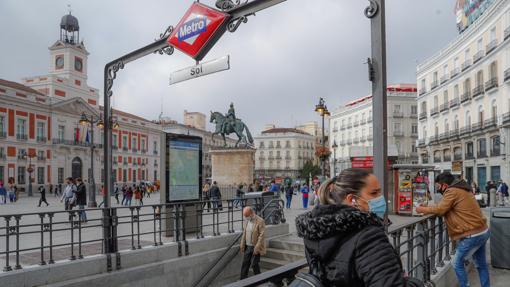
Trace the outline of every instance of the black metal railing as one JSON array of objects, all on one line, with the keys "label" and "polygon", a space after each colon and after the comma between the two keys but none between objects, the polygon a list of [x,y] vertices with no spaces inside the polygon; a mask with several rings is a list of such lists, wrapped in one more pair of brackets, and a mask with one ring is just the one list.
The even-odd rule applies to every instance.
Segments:
[{"label": "black metal railing", "polygon": [[22,141],[27,141],[28,139],[28,138],[27,134],[16,134],[16,139]]},{"label": "black metal railing", "polygon": [[419,120],[422,120],[427,118],[427,112],[423,112],[419,114]]},{"label": "black metal railing", "polygon": [[[88,142],[79,140],[69,140],[58,138],[53,138],[52,141],[53,144],[76,146],[86,147],[90,147],[92,143]],[[101,144],[97,144],[97,143],[93,145],[97,148],[102,148],[103,145]]]},{"label": "black metal railing", "polygon": [[0,131],[0,138],[2,138],[2,139],[7,137],[7,133],[4,131]]},{"label": "black metal railing", "polygon": [[502,124],[506,124],[510,123],[510,112],[506,113],[504,113],[502,117]]},{"label": "black metal railing", "polygon": [[495,39],[496,40],[492,40],[486,47],[487,53],[488,54],[494,50],[497,46],[498,45],[498,41]]},{"label": "black metal railing", "polygon": [[[196,201],[186,203],[122,206],[117,206],[110,209],[83,209],[87,216],[87,221],[80,220],[81,210],[55,211],[0,215],[0,262],[5,263],[3,268],[5,272],[31,265],[41,265],[52,264],[57,260],[67,259],[72,260],[80,259],[86,256],[104,253],[106,242],[117,246],[116,250],[139,249],[147,245],[158,246],[168,242],[180,242],[179,255],[188,255],[186,237],[202,238],[206,236],[216,236],[227,233],[232,233],[242,230],[242,208],[246,203],[246,199],[231,199],[227,200]],[[277,224],[274,218],[278,217],[278,222],[284,222],[284,217],[282,209],[276,208],[271,211],[272,221],[268,224]],[[264,212],[263,205],[257,198],[248,205],[256,206],[254,210]],[[113,228],[113,238],[103,238],[103,228]],[[111,214],[108,221],[103,214],[106,210]],[[163,227],[162,220],[166,220],[169,224]]]},{"label": "black metal railing", "polygon": [[422,95],[426,93],[427,91],[425,87],[421,87],[423,88],[420,88],[419,93],[419,95]]},{"label": "black metal railing", "polygon": [[453,99],[449,102],[449,107],[452,108],[458,106],[460,102],[460,99],[457,97]]},{"label": "black metal railing", "polygon": [[482,58],[485,56],[485,52],[482,50],[478,51],[473,57],[473,64],[477,62]]},{"label": "black metal railing", "polygon": [[474,159],[474,154],[472,153],[466,153],[465,156],[466,161],[467,160]]},{"label": "black metal railing", "polygon": [[449,108],[449,103],[447,102],[440,105],[440,112],[447,111]]},{"label": "black metal railing", "polygon": [[[442,217],[426,216],[420,219],[416,222],[400,226],[390,227],[388,234],[391,243],[401,259],[404,273],[408,276],[416,278],[427,284],[432,284],[431,277],[437,273],[438,269],[445,266],[455,252],[455,247],[453,242],[449,239],[446,227]],[[295,275],[299,272],[307,272],[308,265],[306,259],[303,259],[240,281],[225,286],[228,287],[251,287],[258,286],[265,283],[272,283],[276,286],[286,286],[295,279]]]},{"label": "black metal railing", "polygon": [[458,68],[454,68],[451,72],[450,74],[450,78],[454,78],[455,77],[460,73],[460,69]]},{"label": "black metal railing", "polygon": [[498,79],[497,77],[493,77],[485,83],[485,91],[488,91],[494,88],[498,87]]},{"label": "black metal railing", "polygon": [[472,97],[475,98],[478,96],[482,95],[484,92],[484,85],[482,84],[477,85],[473,90],[473,93]]},{"label": "black metal railing", "polygon": [[442,84],[448,81],[449,79],[448,75],[444,74],[446,75],[443,75],[440,79],[440,83]]},{"label": "black metal railing", "polygon": [[432,108],[430,112],[430,115],[433,116],[439,113],[439,107],[435,106],[437,107]]},{"label": "black metal railing", "polygon": [[461,96],[460,102],[463,103],[467,102],[467,101],[471,100],[471,91],[468,90],[464,92]]},{"label": "black metal railing", "polygon": [[36,140],[38,143],[46,142],[47,140],[47,138],[46,137],[38,136],[37,135]]},{"label": "black metal railing", "polygon": [[510,68],[509,68],[505,70],[504,73],[504,82],[507,82],[510,78]]},{"label": "black metal railing", "polygon": [[466,59],[464,63],[461,66],[461,70],[464,71],[471,66],[471,62],[472,63],[470,59]]},{"label": "black metal railing", "polygon": [[438,87],[439,85],[438,81],[436,80],[438,79],[434,80],[431,84],[431,91]]}]

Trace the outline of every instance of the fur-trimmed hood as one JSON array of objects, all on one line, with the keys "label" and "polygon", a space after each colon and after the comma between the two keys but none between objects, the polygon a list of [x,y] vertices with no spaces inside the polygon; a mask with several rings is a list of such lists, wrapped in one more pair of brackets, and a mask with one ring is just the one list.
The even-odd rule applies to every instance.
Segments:
[{"label": "fur-trimmed hood", "polygon": [[310,240],[319,240],[334,236],[337,237],[341,237],[350,234],[354,231],[358,231],[363,229],[368,226],[383,226],[382,220],[374,214],[361,211],[355,208],[345,205],[317,205],[312,211],[301,214],[295,220],[298,236]]}]

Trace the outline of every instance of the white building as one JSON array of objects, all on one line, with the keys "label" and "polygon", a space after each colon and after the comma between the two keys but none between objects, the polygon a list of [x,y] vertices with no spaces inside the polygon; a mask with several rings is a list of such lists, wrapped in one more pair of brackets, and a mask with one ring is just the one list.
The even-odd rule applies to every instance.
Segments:
[{"label": "white building", "polygon": [[[481,8],[473,10],[458,7],[459,30],[463,31],[451,43],[431,57],[417,66],[417,77],[419,92],[418,101],[420,113],[419,118],[419,150],[421,163],[435,163],[438,170],[449,170],[461,174],[469,181],[474,180],[483,188],[488,180],[502,179],[508,182],[510,178],[509,161],[508,157],[510,145],[509,129],[510,123],[510,94],[507,82],[510,78],[510,45],[508,39],[510,35],[510,1],[506,0],[486,1]],[[479,18],[469,25],[475,15],[480,14]],[[464,11],[472,11],[472,15],[466,15]]]},{"label": "white building", "polygon": [[[336,164],[336,173],[339,173],[343,169],[351,167],[351,159],[354,157],[372,157],[371,151],[373,146],[372,113],[372,96],[368,96],[356,100],[349,103],[332,112],[329,126],[331,135],[329,144],[332,154],[330,162],[332,171]],[[388,133],[388,151],[389,155],[398,157],[396,162],[401,163],[416,163],[418,160],[416,144],[416,140],[418,132],[417,119],[416,85],[412,84],[400,84],[396,85],[389,85],[387,89],[387,109],[388,117],[387,121]],[[335,142],[338,147],[336,150],[332,149]]]},{"label": "white building", "polygon": [[265,177],[275,178],[276,177],[286,177],[297,178],[304,165],[308,161],[313,161],[315,150],[315,137],[298,129],[290,128],[272,128],[262,131],[261,135],[254,137],[254,143],[257,150],[255,156],[255,174],[256,178]]},{"label": "white building", "polygon": [[[88,53],[83,42],[78,41],[78,20],[70,14],[62,17],[60,39],[50,47],[50,69],[47,75],[23,78],[23,84],[0,79],[0,180],[6,182],[9,177],[13,177],[23,192],[28,185],[29,167],[33,168],[32,178],[33,184],[56,184],[63,183],[66,177],[82,177],[86,182],[91,179],[91,163],[94,162],[94,181],[100,185],[104,178],[102,148],[104,135],[100,127],[94,127],[94,139],[92,143],[92,131],[90,125],[84,126],[78,124],[82,114],[98,119],[102,112],[102,107],[98,105],[98,89],[88,86],[87,81],[87,67]],[[137,182],[143,180],[155,181],[159,179],[158,155],[161,129],[158,125],[140,117],[113,109],[113,114],[120,127],[113,130],[113,174],[117,182]],[[91,145],[95,146],[94,153],[91,157]]]}]

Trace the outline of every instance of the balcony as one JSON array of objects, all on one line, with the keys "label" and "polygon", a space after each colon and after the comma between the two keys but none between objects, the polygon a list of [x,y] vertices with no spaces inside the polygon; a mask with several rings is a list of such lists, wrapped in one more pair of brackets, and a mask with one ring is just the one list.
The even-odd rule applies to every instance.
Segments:
[{"label": "balcony", "polygon": [[118,145],[112,145],[112,149],[114,150],[118,150]]},{"label": "balcony", "polygon": [[480,150],[482,151],[478,151],[477,154],[477,158],[485,158],[487,157],[487,153],[486,150]]},{"label": "balcony", "polygon": [[409,116],[410,118],[415,119],[418,117],[417,113],[413,113],[413,111]]},{"label": "balcony", "polygon": [[488,54],[494,50],[498,45],[497,39],[492,40],[486,47],[487,53]]},{"label": "balcony", "polygon": [[458,68],[454,68],[450,73],[450,78],[454,78],[455,77],[460,73],[460,69]]},{"label": "balcony", "polygon": [[481,132],[483,127],[483,122],[478,122],[472,125],[471,126],[471,132],[474,133]]},{"label": "balcony", "polygon": [[6,138],[6,136],[7,136],[5,131],[1,131],[0,134],[0,139]]},{"label": "balcony", "polygon": [[464,71],[471,66],[472,63],[470,59],[467,59],[461,66],[461,70]]},{"label": "balcony", "polygon": [[484,92],[484,88],[483,84],[481,84],[477,86],[473,89],[473,98],[475,98],[483,94]]},{"label": "balcony", "polygon": [[340,143],[341,146],[345,146],[346,145],[346,141],[345,140],[341,140]]},{"label": "balcony", "polygon": [[393,114],[393,118],[403,118],[404,116],[403,112],[398,111],[394,111]]},{"label": "balcony", "polygon": [[292,160],[292,157],[290,156],[286,156],[285,159],[288,160]]},{"label": "balcony", "polygon": [[425,139],[418,139],[418,147],[424,147],[425,145]]},{"label": "balcony", "polygon": [[504,40],[505,40],[509,39],[507,38],[510,37],[510,27],[507,27],[504,31]]},{"label": "balcony", "polygon": [[510,112],[503,114],[502,119],[502,124],[510,124]]},{"label": "balcony", "polygon": [[359,139],[360,138],[357,138],[353,139],[353,142],[354,144],[358,144],[360,142]]},{"label": "balcony", "polygon": [[432,116],[437,115],[439,112],[439,108],[437,107],[435,107],[431,109],[430,114]]},{"label": "balcony", "polygon": [[28,138],[27,134],[16,134],[16,139],[22,141],[27,141],[28,139]]},{"label": "balcony", "polygon": [[419,114],[419,120],[423,120],[427,118],[427,113],[425,112],[423,112]]},{"label": "balcony", "polygon": [[510,78],[510,68],[509,68],[505,70],[504,75],[504,82],[507,82]]},{"label": "balcony", "polygon": [[438,83],[437,79],[431,83],[431,91],[438,87],[439,83]]},{"label": "balcony", "polygon": [[491,157],[496,157],[501,155],[501,152],[499,148],[495,148],[497,149],[492,149],[490,153]]},{"label": "balcony", "polygon": [[443,157],[445,162],[450,162],[451,160],[451,155],[444,155]]},{"label": "balcony", "polygon": [[369,141],[373,140],[373,134],[369,134],[367,137],[368,142]]},{"label": "balcony", "polygon": [[484,121],[483,126],[482,128],[485,129],[496,128],[497,126],[497,118],[495,117],[493,117]]},{"label": "balcony", "polygon": [[426,93],[427,92],[425,87],[423,87],[419,90],[419,94],[420,96]]},{"label": "balcony", "polygon": [[465,159],[468,160],[474,159],[474,154],[472,153],[466,153],[465,155]]},{"label": "balcony", "polygon": [[459,135],[459,129],[454,129],[450,131],[449,132],[449,138],[452,139],[457,138]]},{"label": "balcony", "polygon": [[441,105],[440,106],[440,112],[447,111],[449,108],[449,103],[445,103]]},{"label": "balcony", "polygon": [[460,102],[463,103],[467,102],[471,100],[471,90],[470,92],[469,90],[465,92],[461,95]]},{"label": "balcony", "polygon": [[126,148],[125,146],[121,149],[125,152],[127,152],[129,150],[127,146]]},{"label": "balcony", "polygon": [[366,136],[361,136],[360,138],[360,142],[366,142]]},{"label": "balcony", "polygon": [[364,119],[361,119],[360,124],[362,125],[366,124],[367,120],[366,122],[366,119],[362,118]]},{"label": "balcony", "polygon": [[449,131],[445,132],[439,135],[439,136],[438,140],[440,141],[444,141],[448,139],[449,137],[449,132],[447,132]]},{"label": "balcony", "polygon": [[485,83],[485,91],[490,91],[490,90],[495,88],[498,87],[498,79],[497,77],[493,77]]},{"label": "balcony", "polygon": [[348,123],[347,126],[347,128],[352,128],[352,123]]},{"label": "balcony", "polygon": [[1,153],[0,155],[0,159],[5,160],[6,160],[6,154],[5,153]]},{"label": "balcony", "polygon": [[133,148],[132,151],[133,153],[137,153],[139,151],[135,148]]},{"label": "balcony", "polygon": [[397,130],[393,131],[393,136],[398,137],[402,137],[404,136],[404,132],[400,130]]},{"label": "balcony", "polygon": [[349,139],[346,141],[347,145],[351,145],[353,143],[351,139]]},{"label": "balcony", "polygon": [[449,80],[448,75],[443,75],[440,79],[440,83],[442,84],[448,81]]},{"label": "balcony", "polygon": [[411,133],[411,137],[413,138],[417,138],[418,137],[418,133],[412,132]]},{"label": "balcony", "polygon": [[452,99],[449,103],[449,107],[452,108],[459,106],[460,100],[457,96],[456,98]]},{"label": "balcony", "polygon": [[454,161],[458,161],[462,160],[462,154],[454,154],[454,158],[453,156]]},{"label": "balcony", "polygon": [[[52,141],[52,144],[59,145],[68,145],[72,146],[89,147],[91,146],[91,144],[87,142],[81,141],[71,140],[67,140],[58,138],[54,138]],[[102,148],[102,144],[95,144],[95,147],[98,148]]]},{"label": "balcony", "polygon": [[433,159],[435,164],[436,163],[440,163],[441,161],[441,157],[440,156],[438,157],[434,157]]},{"label": "balcony", "polygon": [[146,149],[142,149],[141,152],[142,154],[146,154],[147,152],[147,150]]},{"label": "balcony", "polygon": [[471,133],[471,127],[470,125],[468,126],[462,127],[459,132],[459,135],[462,136],[466,135]]},{"label": "balcony", "polygon": [[38,143],[43,143],[47,141],[47,138],[46,137],[38,136],[37,135],[36,140]]},{"label": "balcony", "polygon": [[437,143],[437,142],[439,138],[439,136],[437,135],[435,136],[433,136],[429,137],[429,143],[432,144]]},{"label": "balcony", "polygon": [[372,116],[369,116],[367,120],[368,123],[372,122],[373,120]]},{"label": "balcony", "polygon": [[477,62],[485,56],[485,54],[483,50],[481,50],[477,52],[473,57],[473,64]]},{"label": "balcony", "polygon": [[354,127],[360,126],[359,125],[359,121],[354,121],[354,125],[353,123]]},{"label": "balcony", "polygon": [[156,155],[158,155],[158,151],[157,150],[153,150],[153,154]]},{"label": "balcony", "polygon": [[43,156],[37,156],[37,161],[44,161],[47,159]]}]

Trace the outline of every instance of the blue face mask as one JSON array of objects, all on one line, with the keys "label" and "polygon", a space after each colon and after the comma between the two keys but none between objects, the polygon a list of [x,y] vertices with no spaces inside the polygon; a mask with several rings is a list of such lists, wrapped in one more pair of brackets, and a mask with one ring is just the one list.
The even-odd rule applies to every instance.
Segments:
[{"label": "blue face mask", "polygon": [[386,201],[383,195],[382,195],[378,197],[367,201],[369,206],[369,211],[376,214],[376,215],[382,219],[384,218],[384,216],[386,209]]}]

